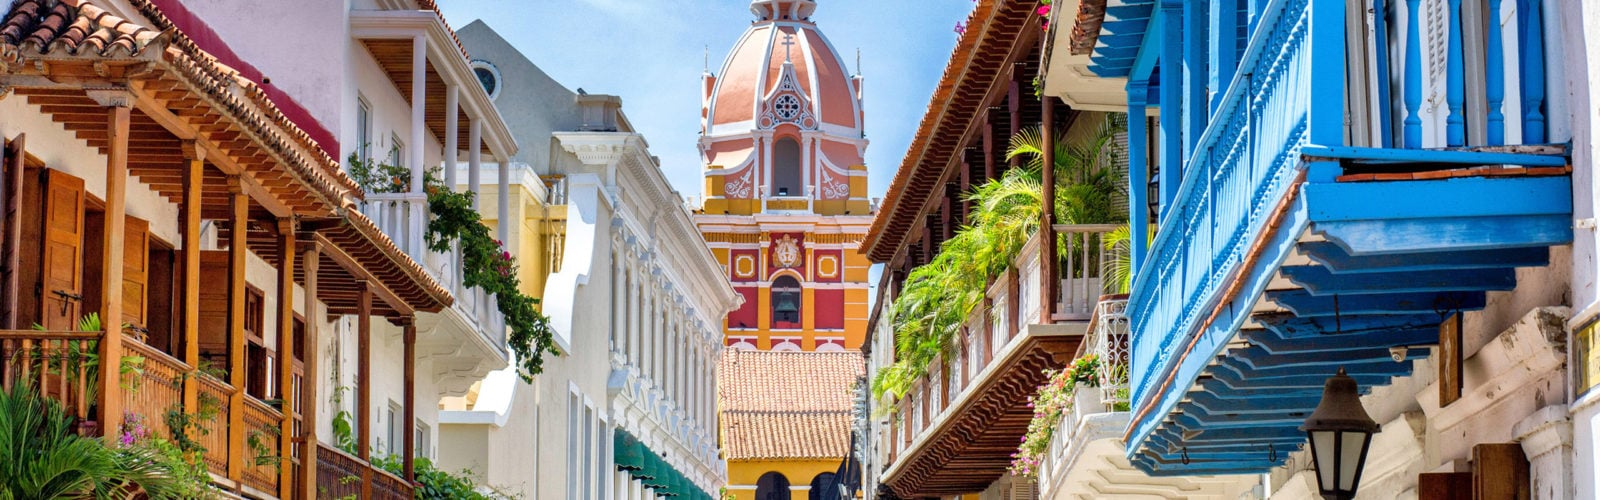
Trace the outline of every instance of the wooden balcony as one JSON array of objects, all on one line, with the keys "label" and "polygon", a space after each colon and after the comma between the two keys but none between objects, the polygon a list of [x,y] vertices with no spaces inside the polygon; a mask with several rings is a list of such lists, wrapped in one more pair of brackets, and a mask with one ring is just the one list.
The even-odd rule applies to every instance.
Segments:
[{"label": "wooden balcony", "polygon": [[409,500],[413,498],[413,487],[403,479],[354,456],[320,442],[317,448],[317,480],[319,497],[328,498],[370,498],[380,500]]},{"label": "wooden balcony", "polygon": [[1102,290],[1101,270],[1111,257],[1102,244],[1102,236],[1115,228],[1111,226],[1058,225],[1055,229],[1060,246],[1060,298],[1050,319],[1041,319],[1039,236],[1030,241],[1016,258],[1011,272],[991,285],[982,304],[974,310],[956,344],[931,366],[927,375],[915,383],[910,393],[899,401],[891,425],[888,455],[892,457],[882,480],[902,498],[961,495],[981,492],[1005,473],[1033,414],[1027,403],[1039,385],[1046,381],[1044,370],[1062,368],[1078,350]]}]

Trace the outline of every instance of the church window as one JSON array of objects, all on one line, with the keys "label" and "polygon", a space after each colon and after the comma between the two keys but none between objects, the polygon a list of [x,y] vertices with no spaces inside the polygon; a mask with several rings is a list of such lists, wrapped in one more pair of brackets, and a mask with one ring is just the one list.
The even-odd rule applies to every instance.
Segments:
[{"label": "church window", "polygon": [[773,281],[771,290],[773,329],[802,329],[801,319],[802,305],[802,289],[800,283],[794,278],[790,276],[782,276]]},{"label": "church window", "polygon": [[497,67],[487,61],[481,60],[474,60],[471,64],[474,74],[492,101],[498,96],[502,86],[501,81],[501,75]]},{"label": "church window", "polygon": [[832,500],[838,498],[838,493],[836,475],[831,472],[823,472],[815,476],[810,485],[810,490],[808,496],[808,500]]},{"label": "church window", "polygon": [[786,477],[782,474],[778,472],[768,472],[761,476],[758,481],[756,491],[756,500],[790,500],[790,484]]},{"label": "church window", "polygon": [[772,180],[773,193],[778,196],[797,196],[802,195],[801,149],[798,142],[791,138],[782,138],[776,142],[773,149],[774,165]]},{"label": "church window", "polygon": [[791,94],[785,94],[778,97],[775,101],[773,106],[776,113],[781,120],[786,121],[791,121],[799,115],[801,108],[801,104],[798,98]]}]

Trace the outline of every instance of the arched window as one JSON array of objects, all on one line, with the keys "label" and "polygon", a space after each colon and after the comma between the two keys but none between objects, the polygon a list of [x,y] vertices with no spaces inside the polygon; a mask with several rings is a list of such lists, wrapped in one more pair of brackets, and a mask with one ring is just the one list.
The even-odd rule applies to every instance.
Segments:
[{"label": "arched window", "polygon": [[776,472],[768,472],[759,478],[756,490],[756,500],[790,500],[790,484],[786,477],[780,473]]},{"label": "arched window", "polygon": [[790,330],[802,328],[801,314],[803,305],[801,284],[791,276],[782,276],[773,281],[771,288],[772,324],[774,329]]},{"label": "arched window", "polygon": [[802,184],[801,149],[799,143],[791,137],[778,139],[773,148],[774,167],[772,173],[772,195],[779,196],[800,196],[804,194]]},{"label": "arched window", "polygon": [[809,500],[837,500],[839,496],[835,479],[836,475],[831,472],[822,472],[815,476],[810,485]]}]

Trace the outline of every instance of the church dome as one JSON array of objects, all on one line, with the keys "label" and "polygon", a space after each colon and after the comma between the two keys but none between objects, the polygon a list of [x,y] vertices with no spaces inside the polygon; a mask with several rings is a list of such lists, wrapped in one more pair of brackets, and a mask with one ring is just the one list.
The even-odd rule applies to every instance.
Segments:
[{"label": "church dome", "polygon": [[849,74],[844,59],[809,18],[816,7],[814,0],[754,0],[749,7],[756,18],[727,56],[719,75],[708,79],[705,115],[706,135],[712,136],[750,132],[754,129],[772,129],[783,123],[792,123],[804,130],[826,130],[841,135],[860,136],[861,120],[858,81]]}]

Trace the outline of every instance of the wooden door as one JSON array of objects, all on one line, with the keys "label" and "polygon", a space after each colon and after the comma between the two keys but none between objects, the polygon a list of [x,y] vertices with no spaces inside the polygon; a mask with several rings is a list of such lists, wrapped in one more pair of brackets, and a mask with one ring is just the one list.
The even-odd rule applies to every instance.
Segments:
[{"label": "wooden door", "polygon": [[201,358],[212,367],[225,370],[230,366],[227,362],[229,343],[229,302],[228,283],[229,256],[227,251],[203,251],[201,255],[200,289],[199,294],[200,304],[199,319],[200,330],[198,334]]},{"label": "wooden door", "polygon": [[43,235],[41,244],[40,311],[41,325],[48,330],[76,330],[82,303],[82,256],[83,250],[85,193],[83,180],[53,169],[46,169],[42,173],[44,186]]},{"label": "wooden door", "polygon": [[[122,285],[123,316],[122,321],[133,326],[135,331],[148,333],[148,308],[150,257],[149,250],[149,223],[136,217],[128,216],[125,220],[124,261],[124,277]],[[140,333],[141,338],[147,336]]]},{"label": "wooden door", "polygon": [[5,265],[0,271],[0,328],[13,329],[21,327],[18,308],[20,284],[18,273],[20,252],[21,232],[18,226],[21,222],[19,215],[22,189],[22,172],[25,168],[24,135],[20,135],[14,140],[5,140],[0,166],[4,167],[0,184],[0,206],[4,207],[3,225],[4,243],[0,247],[0,262]]}]

